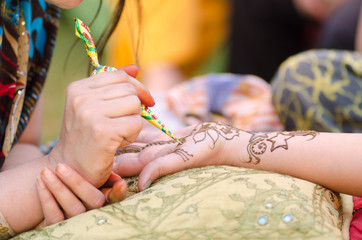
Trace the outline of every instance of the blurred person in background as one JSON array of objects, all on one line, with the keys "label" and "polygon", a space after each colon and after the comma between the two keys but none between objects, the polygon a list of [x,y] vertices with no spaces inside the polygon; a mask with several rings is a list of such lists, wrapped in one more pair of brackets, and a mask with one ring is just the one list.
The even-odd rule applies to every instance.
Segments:
[{"label": "blurred person in background", "polygon": [[151,91],[164,91],[188,78],[196,75],[200,69],[214,53],[221,49],[228,36],[229,27],[230,4],[229,0],[157,0],[153,1],[141,0],[142,11],[139,17],[137,3],[130,1],[126,2],[125,9],[122,19],[110,41],[108,52],[108,64],[112,66],[120,66],[137,63],[135,56],[138,57],[139,65],[141,70],[139,78]]},{"label": "blurred person in background", "polygon": [[[316,47],[319,37],[320,30],[324,28],[324,24],[328,25],[329,19],[335,12],[340,10],[341,6],[348,4],[351,0],[335,0],[331,1],[319,0],[263,0],[247,1],[233,0],[232,5],[233,11],[231,21],[230,53],[229,72],[245,74],[254,74],[270,82],[279,65],[288,57],[299,52]],[[319,47],[332,47],[323,44]],[[346,15],[347,19],[353,17]],[[355,14],[354,21],[357,21]],[[339,25],[343,28],[342,24]]]}]

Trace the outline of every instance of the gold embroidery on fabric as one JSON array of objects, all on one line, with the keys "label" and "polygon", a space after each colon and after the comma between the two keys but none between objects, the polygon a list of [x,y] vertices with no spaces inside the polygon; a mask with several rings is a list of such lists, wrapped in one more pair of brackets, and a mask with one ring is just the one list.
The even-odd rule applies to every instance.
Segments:
[{"label": "gold embroidery on fabric", "polygon": [[[27,76],[27,70],[29,55],[29,38],[28,34],[21,34],[26,32],[25,25],[20,24],[18,31],[19,37],[18,48],[14,48],[16,52],[22,54],[18,54],[18,69],[16,85],[15,93],[12,105],[8,123],[5,132],[5,137],[4,142],[2,147],[2,151],[6,157],[11,149],[17,130],[21,112],[22,112],[25,95],[25,91]],[[20,20],[23,20],[22,11],[21,13]]]}]

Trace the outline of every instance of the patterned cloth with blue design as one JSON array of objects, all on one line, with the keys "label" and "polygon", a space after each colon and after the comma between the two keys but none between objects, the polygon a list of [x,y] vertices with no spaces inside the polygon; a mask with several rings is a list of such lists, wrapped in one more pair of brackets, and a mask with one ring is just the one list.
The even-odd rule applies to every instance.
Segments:
[{"label": "patterned cloth with blue design", "polygon": [[0,154],[0,167],[2,166],[7,156],[13,145],[17,142],[19,137],[24,130],[41,92],[46,76],[55,42],[56,34],[59,22],[60,14],[58,9],[42,0],[33,1],[27,0],[1,0],[0,33],[0,136],[0,144],[2,148]]},{"label": "patterned cloth with blue design", "polygon": [[[55,38],[59,23],[60,13],[58,9],[42,0],[1,0],[0,5],[1,14],[0,17],[0,144],[1,148],[0,155],[0,169],[3,164],[10,150],[18,140],[25,128],[34,109],[41,92],[46,76],[55,42]],[[11,236],[13,233],[0,214],[0,239],[5,239]]]}]

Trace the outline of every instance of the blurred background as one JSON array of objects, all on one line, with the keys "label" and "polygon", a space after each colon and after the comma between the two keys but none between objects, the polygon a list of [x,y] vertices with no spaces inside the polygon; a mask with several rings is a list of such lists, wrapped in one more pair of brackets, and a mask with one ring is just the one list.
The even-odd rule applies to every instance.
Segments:
[{"label": "blurred background", "polygon": [[[141,70],[138,79],[146,85],[154,96],[159,96],[155,102],[163,103],[163,96],[174,86],[196,76],[208,73],[225,72],[256,75],[270,83],[279,65],[291,55],[313,48],[320,48],[354,50],[357,25],[362,0],[194,0],[126,0],[125,8],[120,21],[107,46],[104,57],[100,59],[100,64],[116,67],[132,64],[137,64]],[[117,0],[85,0],[77,7],[70,10],[63,10],[54,55],[44,90],[43,143],[56,139],[59,135],[64,107],[66,86],[71,82],[88,76],[89,60],[81,40],[75,36],[73,17],[79,18],[89,25],[93,36],[97,40],[108,21]],[[98,10],[100,2],[102,2],[99,14],[93,25],[90,25]]]},{"label": "blurred background", "polygon": [[[99,1],[84,1],[76,8],[68,10],[62,10],[60,28],[59,27],[54,53],[45,85],[43,90],[44,100],[42,142],[45,143],[54,140],[59,136],[65,101],[65,89],[70,82],[84,78],[88,76],[88,68],[90,63],[86,54],[86,52],[81,40],[75,36],[74,23],[73,18],[78,18],[88,24],[93,20],[98,8]],[[94,38],[98,38],[105,26],[105,22],[101,19],[108,19],[109,13],[109,6],[105,0],[98,17],[98,21],[95,21],[91,29]]]},{"label": "blurred background", "polygon": [[[172,85],[191,77],[210,72],[225,72],[229,52],[226,40],[228,30],[224,27],[228,25],[229,9],[229,0],[165,0],[141,1],[141,8],[137,5],[137,1],[132,0],[126,2],[120,23],[107,46],[104,56],[99,62],[103,65],[118,67],[130,64],[140,64],[140,74],[138,79],[143,82],[147,82],[146,78],[150,79],[147,86],[151,88],[157,84],[153,82],[159,78],[165,88],[165,82],[171,79],[178,79]],[[73,17],[79,18],[88,25],[92,22],[99,6],[100,1],[92,0],[85,0],[76,8],[69,10],[61,10],[61,21],[54,53],[46,83],[43,91],[44,103],[42,142],[45,143],[56,139],[59,135],[64,108],[66,86],[71,82],[87,77],[90,63],[83,45],[82,41],[75,36]],[[99,38],[110,16],[112,4],[116,4],[118,0],[104,0],[100,12],[90,29],[95,41]],[[169,67],[181,69],[172,74],[164,74],[171,72]],[[140,43],[138,50],[136,45],[139,39]],[[136,21],[141,14],[141,22]],[[221,14],[211,14],[217,11]],[[149,74],[141,74],[145,72]]]}]

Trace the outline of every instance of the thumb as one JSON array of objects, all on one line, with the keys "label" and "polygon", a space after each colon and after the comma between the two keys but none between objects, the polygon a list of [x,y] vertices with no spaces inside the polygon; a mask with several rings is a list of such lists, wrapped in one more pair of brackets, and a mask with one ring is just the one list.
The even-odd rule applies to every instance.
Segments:
[{"label": "thumb", "polygon": [[127,192],[127,183],[122,179],[116,182],[115,182],[111,188],[105,188],[101,189],[101,190],[104,195],[106,199],[107,203],[113,203],[118,202],[126,198]]}]

